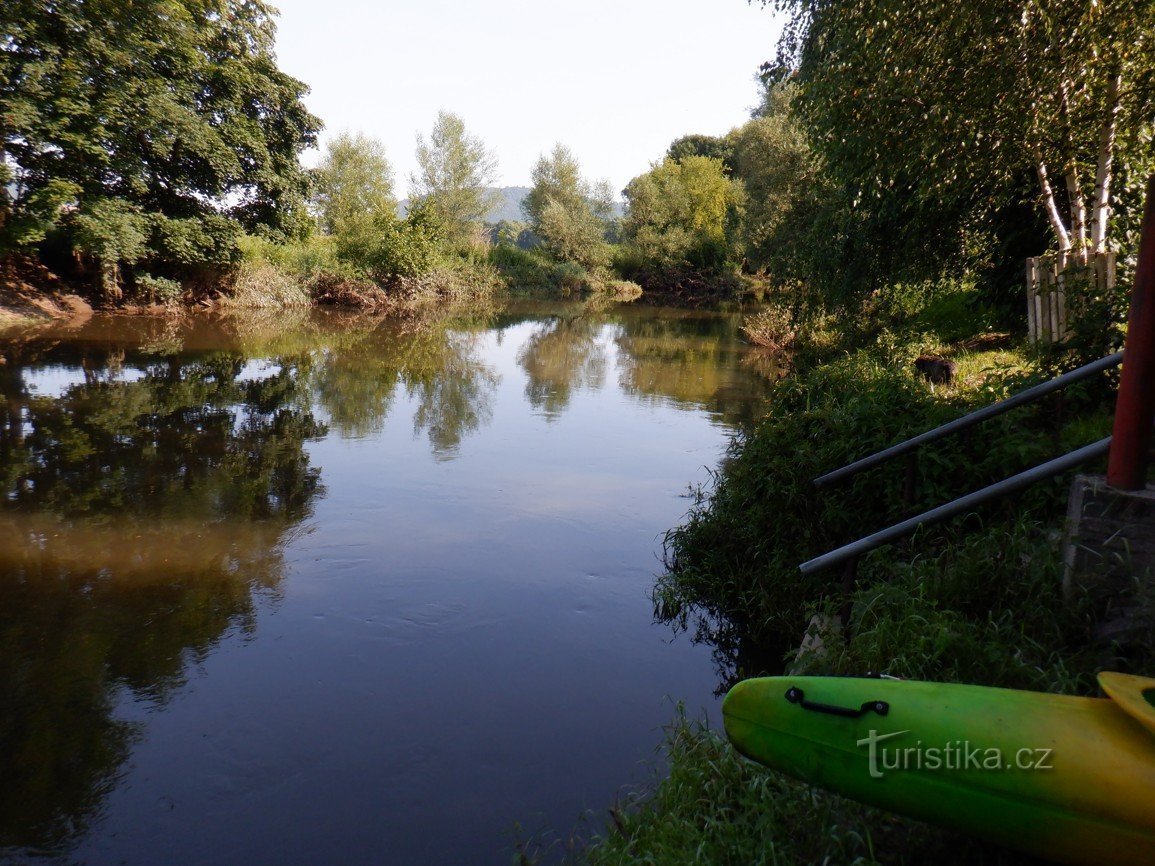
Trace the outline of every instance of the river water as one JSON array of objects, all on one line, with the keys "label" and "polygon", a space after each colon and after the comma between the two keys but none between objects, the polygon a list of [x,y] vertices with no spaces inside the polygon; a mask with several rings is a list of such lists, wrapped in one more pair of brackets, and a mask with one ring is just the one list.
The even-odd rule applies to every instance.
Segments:
[{"label": "river water", "polygon": [[516,839],[551,830],[566,836],[587,812],[585,831],[596,830],[623,784],[643,782],[675,701],[716,714],[711,652],[653,621],[649,591],[660,566],[661,536],[686,514],[689,486],[708,482],[733,430],[762,410],[769,373],[738,339],[736,315],[625,307],[599,313],[576,305],[517,305],[495,314],[414,326],[318,312],[175,321],[109,316],[0,341],[0,480],[0,862],[120,864],[509,863]]}]

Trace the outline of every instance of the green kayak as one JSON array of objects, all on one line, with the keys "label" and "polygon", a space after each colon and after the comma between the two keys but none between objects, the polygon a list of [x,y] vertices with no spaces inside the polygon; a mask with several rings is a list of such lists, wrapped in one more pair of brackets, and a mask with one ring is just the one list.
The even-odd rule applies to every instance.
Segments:
[{"label": "green kayak", "polygon": [[1155,680],[1106,673],[1099,678],[1110,698],[1085,698],[974,686],[872,678],[772,677],[741,681],[728,694],[722,706],[726,731],[734,746],[748,758],[851,798],[1061,862],[1155,865]]}]

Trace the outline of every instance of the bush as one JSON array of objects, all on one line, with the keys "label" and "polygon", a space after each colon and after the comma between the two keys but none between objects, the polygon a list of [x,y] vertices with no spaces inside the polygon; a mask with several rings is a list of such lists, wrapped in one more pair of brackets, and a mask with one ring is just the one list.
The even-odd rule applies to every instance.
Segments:
[{"label": "bush", "polygon": [[503,244],[490,248],[489,261],[500,273],[511,289],[525,291],[578,291],[590,288],[591,278],[587,271],[580,265],[570,262],[559,262],[541,247],[529,250]]},{"label": "bush", "polygon": [[[774,638],[797,645],[814,601],[832,596],[839,579],[830,573],[802,577],[798,564],[897,520],[905,476],[903,461],[894,461],[842,485],[816,490],[812,478],[963,414],[971,405],[1004,396],[995,385],[966,395],[941,400],[904,365],[896,370],[888,355],[904,358],[912,349],[902,343],[861,352],[776,385],[768,417],[756,429],[737,438],[713,490],[701,493],[685,524],[666,535],[667,573],[656,583],[655,606],[660,618],[685,625],[693,618],[705,629],[733,628],[769,645]],[[1054,425],[1046,407],[1038,406],[985,422],[981,435],[952,437],[920,450],[917,494],[910,510],[915,514],[1031,466],[1064,449],[1052,434]],[[1063,480],[1038,484],[1012,501],[990,506],[983,515],[1012,515],[1025,508],[1042,508],[1048,514],[1062,509]],[[959,529],[956,523],[926,530],[913,542],[920,551],[934,550]],[[886,558],[883,552],[863,560],[860,573],[867,581]]]},{"label": "bush", "polygon": [[180,300],[183,293],[181,284],[177,281],[147,274],[137,274],[134,278],[136,292],[139,298],[148,302],[167,305],[175,303]]},{"label": "bush", "polygon": [[775,352],[783,352],[791,348],[794,342],[797,332],[793,317],[788,309],[780,305],[772,305],[753,315],[744,318],[741,328],[742,333],[754,344]]},{"label": "bush", "polygon": [[303,307],[310,305],[312,300],[309,289],[297,276],[290,271],[270,263],[254,263],[246,262],[241,265],[236,274],[232,289],[227,299],[227,304],[238,307],[259,308],[270,308]]}]

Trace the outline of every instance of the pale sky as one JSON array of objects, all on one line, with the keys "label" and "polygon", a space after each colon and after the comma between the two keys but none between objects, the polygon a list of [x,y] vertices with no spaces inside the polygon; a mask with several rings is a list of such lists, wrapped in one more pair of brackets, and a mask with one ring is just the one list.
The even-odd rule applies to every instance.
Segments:
[{"label": "pale sky", "polygon": [[754,79],[759,63],[772,58],[780,24],[768,9],[737,0],[400,0],[272,0],[281,9],[277,46],[280,67],[312,87],[306,105],[326,123],[322,138],[345,129],[381,139],[395,169],[399,197],[406,193],[408,175],[415,169],[415,137],[419,131],[427,135],[440,109],[454,112],[498,155],[501,186],[528,185],[532,164],[559,140],[574,152],[589,180],[609,179],[615,192],[661,157],[671,140],[689,133],[721,134],[745,121],[759,94]]}]

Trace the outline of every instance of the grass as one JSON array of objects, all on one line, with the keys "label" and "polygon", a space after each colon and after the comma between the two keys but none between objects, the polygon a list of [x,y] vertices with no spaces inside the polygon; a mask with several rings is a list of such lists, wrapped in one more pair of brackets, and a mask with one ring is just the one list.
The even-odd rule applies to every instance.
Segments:
[{"label": "grass", "polygon": [[1020,862],[1013,854],[985,847],[976,841],[872,808],[805,784],[739,757],[720,734],[680,713],[666,731],[660,751],[670,770],[647,790],[630,793],[611,809],[609,829],[576,856],[591,866],[684,866],[688,864],[729,864],[778,866],[786,864],[913,864],[1011,864]]},{"label": "grass", "polygon": [[[868,319],[846,326],[828,315],[796,324],[796,374],[778,384],[765,420],[736,440],[712,487],[700,491],[686,521],[666,536],[667,569],[653,589],[656,616],[711,644],[723,687],[742,677],[781,672],[788,664],[805,673],[847,676],[879,671],[902,677],[1076,694],[1095,694],[1095,673],[1104,669],[1149,673],[1155,665],[1151,640],[1121,646],[1096,639],[1095,626],[1102,612],[1084,592],[1072,602],[1063,596],[1058,538],[1070,478],[1054,479],[970,516],[931,528],[862,559],[851,598],[849,639],[828,633],[825,655],[796,656],[806,623],[817,613],[829,621],[842,607],[837,573],[804,578],[797,564],[871,531],[1109,434],[1111,376],[1066,390],[1061,400],[1052,399],[986,422],[979,429],[921,449],[916,500],[905,510],[900,503],[906,467],[901,460],[863,474],[836,489],[814,490],[812,477],[1021,389],[1077,361],[1038,353],[990,330],[995,317],[977,306],[970,288],[955,284],[921,294],[901,286],[873,300]],[[589,864],[874,863],[1020,863],[1020,855],[839,798],[739,758],[716,733],[679,715],[661,747],[668,774],[613,808],[611,824],[578,855]],[[945,353],[958,363],[953,383],[933,386],[917,377],[911,361],[925,351]],[[1155,609],[1152,593],[1136,593],[1143,616]]]}]

